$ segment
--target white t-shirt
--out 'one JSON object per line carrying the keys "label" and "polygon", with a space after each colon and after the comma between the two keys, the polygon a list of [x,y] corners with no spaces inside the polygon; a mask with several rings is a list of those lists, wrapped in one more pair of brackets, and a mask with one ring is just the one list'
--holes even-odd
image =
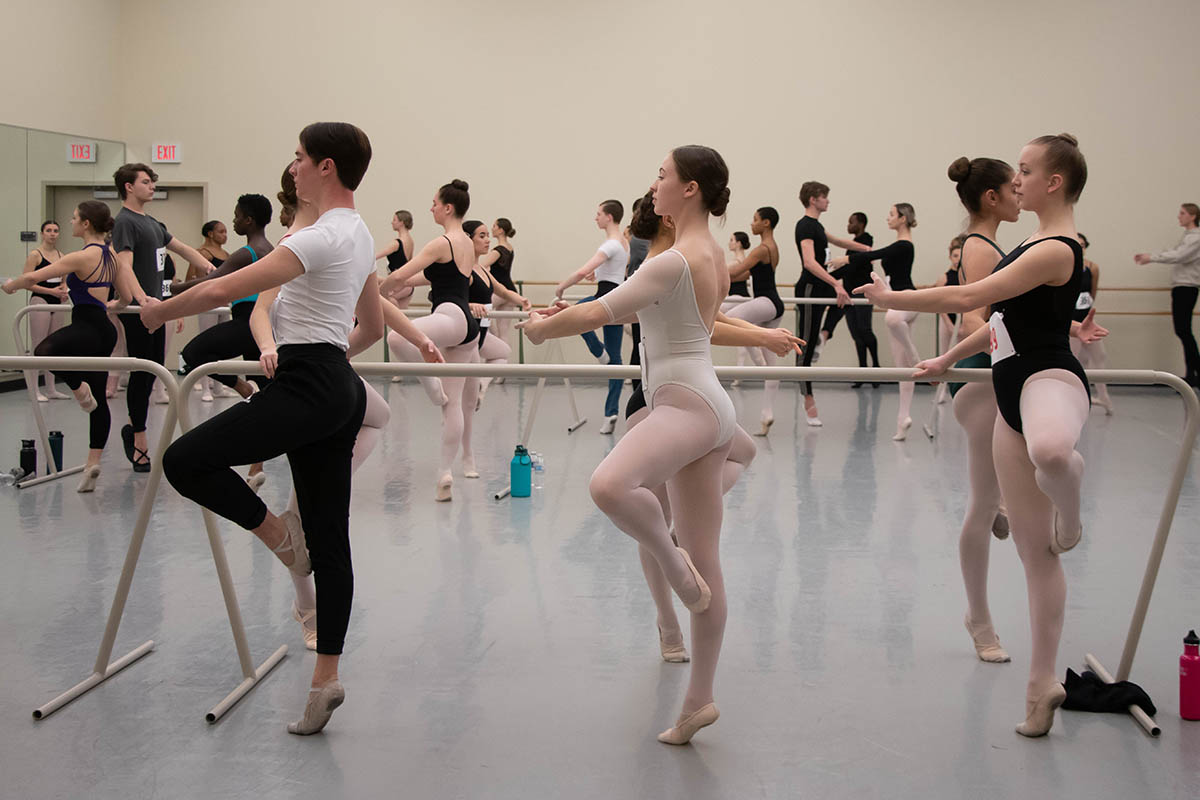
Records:
{"label": "white t-shirt", "polygon": [[626,268],[629,260],[628,251],[616,239],[606,239],[597,251],[605,256],[605,261],[594,270],[597,281],[607,281],[620,284],[624,280]]}
{"label": "white t-shirt", "polygon": [[295,233],[280,243],[296,255],[304,269],[304,273],[283,285],[271,309],[271,322],[277,345],[328,343],[345,350],[353,323],[355,307],[366,280],[374,271],[374,242],[358,212],[348,208],[334,208],[324,213],[314,224]]}

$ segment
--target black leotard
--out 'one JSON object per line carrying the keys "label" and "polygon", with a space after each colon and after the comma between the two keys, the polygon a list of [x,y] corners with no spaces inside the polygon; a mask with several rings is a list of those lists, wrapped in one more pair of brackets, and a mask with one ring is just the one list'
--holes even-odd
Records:
{"label": "black leotard", "polygon": [[911,276],[915,252],[914,246],[910,240],[899,239],[891,244],[881,249],[864,252],[850,252],[849,257],[851,263],[880,260],[883,268],[890,280],[890,286],[893,291],[916,289]]}
{"label": "black leotard", "polygon": [[[945,271],[946,281],[946,286],[956,286],[960,285],[959,273],[957,268],[950,268]],[[947,316],[952,325],[957,321],[957,314],[953,313],[948,313]]]}
{"label": "black leotard", "polygon": [[1091,269],[1085,264],[1083,268],[1079,296],[1077,300],[1073,316],[1074,321],[1082,322],[1086,317],[1094,302],[1093,291],[1093,277]]}
{"label": "black leotard", "polygon": [[404,248],[402,240],[397,239],[397,247],[396,251],[386,256],[387,262],[387,268],[389,273],[393,272],[405,265],[409,260]]}
{"label": "black leotard", "polygon": [[1020,398],[1026,381],[1038,372],[1054,369],[1064,369],[1078,376],[1090,399],[1090,390],[1085,372],[1071,351],[1069,342],[1071,323],[1082,280],[1083,266],[1082,249],[1077,240],[1069,237],[1055,236],[1024,243],[1003,258],[994,271],[1002,270],[1030,248],[1044,241],[1058,240],[1065,243],[1073,250],[1074,266],[1070,279],[1062,286],[1040,285],[1018,296],[993,304],[991,311],[1002,313],[1003,323],[1011,338],[1015,354],[992,364],[993,385],[1000,414],[1008,425],[1019,433],[1023,432],[1020,411]]}
{"label": "black leotard", "polygon": [[[969,234],[963,239],[962,254],[957,272],[958,285],[966,285],[964,266],[965,264],[966,242],[972,238],[978,238],[990,245],[1003,259],[1005,254],[995,242],[980,234]],[[991,364],[989,355],[985,352],[974,354],[963,359],[955,364],[955,368],[990,368]],[[960,383],[949,383],[949,390],[952,397],[956,396],[957,392],[966,384]]]}
{"label": "black leotard", "polygon": [[517,291],[516,287],[511,277],[512,266],[514,258],[514,254],[511,249],[501,246],[497,246],[493,250],[498,253],[498,258],[491,266],[491,273],[493,278],[501,284],[513,292]]}
{"label": "black leotard", "polygon": [[435,262],[424,269],[423,274],[430,284],[431,288],[429,299],[434,310],[443,303],[453,303],[461,309],[467,324],[467,335],[459,344],[464,345],[476,340],[479,334],[479,323],[470,312],[468,301],[470,280],[459,269],[453,254],[453,247],[448,237],[444,235],[451,250],[451,260],[447,262]]}
{"label": "black leotard", "polygon": [[[470,278],[468,290],[469,303],[488,306],[493,303],[493,286],[490,281],[481,277],[478,270],[473,270]],[[488,318],[479,320],[480,329],[478,339],[479,347],[482,348],[490,325]]]}
{"label": "black leotard", "polygon": [[[37,286],[47,289],[56,289],[60,287],[62,281],[62,277],[56,277],[37,282]],[[62,304],[59,297],[45,294],[35,293],[37,297],[49,304]],[[34,270],[41,269],[52,264],[40,250],[35,250],[38,254],[41,260]]]}
{"label": "black leotard", "polygon": [[[775,318],[783,317],[784,307],[775,284],[775,267],[769,262],[760,261],[750,269],[750,280],[752,285],[754,297],[768,297],[772,302],[775,309]],[[767,247],[769,259],[772,251]]]}
{"label": "black leotard", "polygon": [[731,281],[728,296],[733,296],[750,297],[750,293],[747,279],[739,281]]}

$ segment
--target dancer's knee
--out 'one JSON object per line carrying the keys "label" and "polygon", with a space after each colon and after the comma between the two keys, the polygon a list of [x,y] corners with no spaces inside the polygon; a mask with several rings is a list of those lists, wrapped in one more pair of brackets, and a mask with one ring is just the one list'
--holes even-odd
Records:
{"label": "dancer's knee", "polygon": [[1051,474],[1060,474],[1068,470],[1074,459],[1074,443],[1069,437],[1054,431],[1048,431],[1027,439],[1027,449],[1030,460],[1039,471]]}
{"label": "dancer's knee", "polygon": [[630,488],[627,481],[622,479],[619,471],[602,463],[593,473],[589,482],[589,492],[593,501],[600,510],[606,514],[620,509],[628,494]]}

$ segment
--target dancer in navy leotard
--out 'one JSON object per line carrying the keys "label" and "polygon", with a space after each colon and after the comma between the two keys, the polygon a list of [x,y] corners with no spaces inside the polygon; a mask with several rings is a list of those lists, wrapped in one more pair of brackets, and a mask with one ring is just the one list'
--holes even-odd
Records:
{"label": "dancer in navy leotard", "polygon": [[[7,281],[2,288],[7,295],[28,288],[39,281],[64,277],[72,306],[70,324],[52,333],[40,342],[33,353],[38,356],[72,356],[105,357],[110,355],[116,340],[116,329],[107,317],[107,303],[110,292],[115,288],[126,301],[132,298],[132,273],[120,274],[113,254],[105,239],[114,222],[107,205],[100,201],[87,200],[75,209],[71,221],[73,234],[84,241],[84,249],[57,259],[54,263]],[[100,471],[100,460],[109,435],[111,418],[105,391],[108,373],[55,370],[56,374],[70,387],[82,409],[89,414],[89,452],[78,492],[93,492]]]}
{"label": "dancer in navy leotard", "polygon": [[[1056,656],[1064,618],[1066,585],[1059,555],[1073,548],[1082,538],[1080,495],[1084,463],[1075,447],[1089,411],[1089,392],[1085,374],[1069,348],[1073,313],[1082,277],[1083,259],[1074,224],[1074,206],[1087,180],[1086,162],[1073,136],[1063,134],[1036,138],[1023,149],[1013,187],[1022,208],[1037,213],[1040,227],[1029,239],[1002,259],[990,276],[967,285],[902,292],[892,291],[879,279],[861,291],[879,306],[917,311],[966,311],[990,305],[989,325],[974,332],[947,353],[918,365],[917,378],[938,375],[961,356],[990,348],[993,384],[1000,416],[994,427],[994,456],[998,478],[1012,521],[1012,534],[1026,572],[1033,644],[1024,720],[1016,731],[1025,736],[1045,736],[1066,693],[1057,676]],[[1091,314],[1082,325],[1083,339],[1091,338]]]}

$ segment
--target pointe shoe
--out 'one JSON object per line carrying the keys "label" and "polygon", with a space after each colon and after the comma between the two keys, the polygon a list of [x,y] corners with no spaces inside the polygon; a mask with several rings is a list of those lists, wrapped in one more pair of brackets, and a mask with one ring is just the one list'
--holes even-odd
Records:
{"label": "pointe shoe", "polygon": [[451,490],[453,482],[452,475],[448,472],[440,477],[436,485],[435,497],[435,501],[440,502],[447,502],[452,499]]}
{"label": "pointe shoe", "polygon": [[675,726],[659,734],[657,738],[660,742],[675,745],[683,745],[689,743],[692,738],[701,728],[706,727],[716,722],[719,717],[719,711],[714,703],[709,703],[691,714],[681,715]]}
{"label": "pointe shoe", "polygon": [[248,475],[245,479],[248,486],[257,494],[266,481],[265,471]]}
{"label": "pointe shoe", "polygon": [[694,565],[688,552],[682,548],[676,546],[676,550],[680,553],[698,586],[700,591],[700,596],[691,603],[683,602],[691,613],[700,614],[707,611],[711,602],[711,590]]}
{"label": "pointe shoe", "polygon": [[1066,690],[1062,684],[1056,684],[1035,701],[1033,708],[1028,714],[1026,720],[1015,728],[1018,734],[1028,737],[1038,737],[1046,735],[1050,730],[1053,723],[1055,710],[1063,704],[1066,698]]}
{"label": "pointe shoe", "polygon": [[1071,550],[1078,544],[1082,537],[1083,529],[1081,524],[1077,531],[1072,535],[1061,533],[1059,525],[1059,515],[1056,508],[1054,519],[1052,540],[1050,546],[1051,552],[1057,555],[1060,555]]}
{"label": "pointe shoe", "polygon": [[298,512],[286,510],[278,516],[285,526],[286,534],[277,546],[273,548],[273,552],[280,554],[288,552],[293,553],[293,562],[287,568],[298,575],[307,575],[312,572],[311,563],[306,544],[304,531]]}
{"label": "pointe shoe", "polygon": [[690,656],[682,639],[682,632],[679,633],[680,639],[680,644],[670,644],[666,642],[661,627],[658,627],[661,654],[664,661],[670,663],[686,663],[690,661]]}
{"label": "pointe shoe", "polygon": [[1001,645],[1000,641],[991,624],[983,625],[974,625],[967,615],[964,619],[964,624],[973,642],[979,660],[989,663],[1010,663],[1011,658]]}
{"label": "pointe shoe", "polygon": [[1007,515],[1002,511],[998,511],[993,521],[992,528],[993,535],[999,540],[1004,540],[1008,538],[1010,534],[1010,524]]}
{"label": "pointe shoe", "polygon": [[78,484],[77,493],[89,493],[94,492],[95,486],[101,470],[100,465],[92,465],[87,467],[83,470],[81,482]]}
{"label": "pointe shoe", "polygon": [[312,651],[316,651],[317,640],[316,617],[316,608],[303,611],[299,608],[295,601],[293,601],[292,617],[301,624],[306,649]]}
{"label": "pointe shoe", "polygon": [[463,473],[465,478],[472,479],[477,479],[481,476],[473,459],[463,459]]}
{"label": "pointe shoe", "polygon": [[906,417],[903,421],[899,423],[896,434],[893,437],[893,441],[905,441],[907,437],[907,434],[913,423],[911,417]]}
{"label": "pointe shoe", "polygon": [[48,402],[49,398],[39,391],[36,394],[36,400],[40,403],[44,403]]}
{"label": "pointe shoe", "polygon": [[214,399],[213,395],[210,390],[204,390],[200,400],[205,403],[212,403]]}
{"label": "pointe shoe", "polygon": [[343,703],[345,698],[345,693],[340,681],[335,680],[322,687],[310,689],[303,718],[297,722],[289,723],[287,727],[288,732],[297,735],[310,735],[321,731],[331,718],[333,711]]}
{"label": "pointe shoe", "polygon": [[774,422],[774,417],[765,417],[760,420],[761,430],[755,435],[762,437],[764,437],[768,435],[770,429]]}
{"label": "pointe shoe", "polygon": [[98,407],[98,403],[91,390],[90,385],[83,383],[80,387],[81,392],[75,393],[75,397],[81,409],[86,413],[90,413]]}

